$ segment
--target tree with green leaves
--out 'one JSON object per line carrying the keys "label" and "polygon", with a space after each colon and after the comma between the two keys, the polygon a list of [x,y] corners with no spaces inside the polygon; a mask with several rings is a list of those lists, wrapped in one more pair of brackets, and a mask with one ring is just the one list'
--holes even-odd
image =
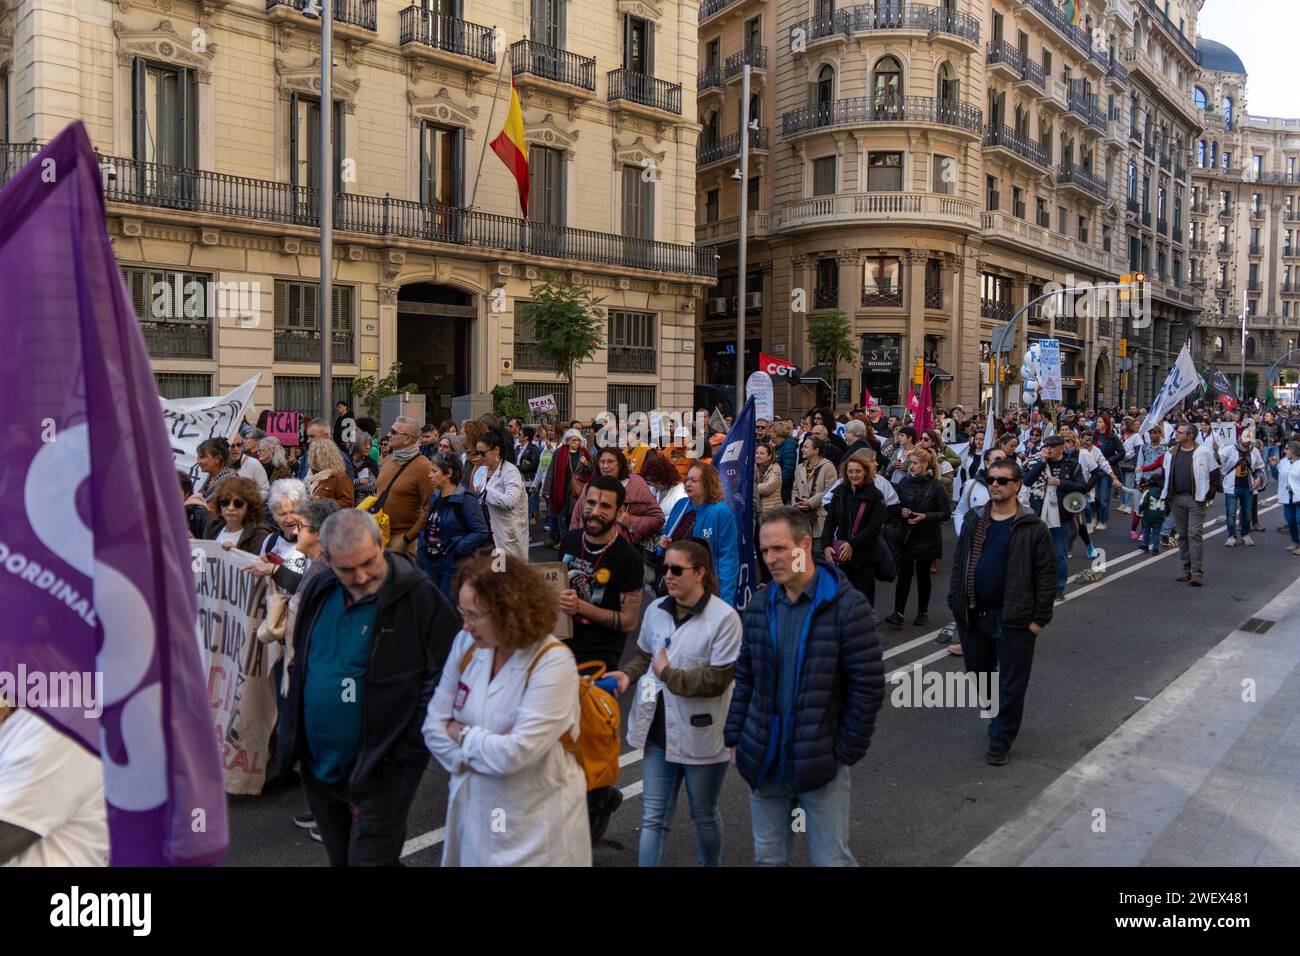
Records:
{"label": "tree with green leaves", "polygon": [[1240,396],[1243,400],[1247,398],[1256,396],[1258,392],[1259,382],[1259,376],[1257,372],[1253,371],[1246,371],[1244,377],[1243,382],[1242,395]]}
{"label": "tree with green leaves", "polygon": [[515,386],[511,385],[498,385],[493,387],[491,394],[493,401],[493,409],[505,422],[517,417],[526,419],[530,415],[527,403],[518,398]]}
{"label": "tree with green leaves", "polygon": [[545,360],[551,363],[564,375],[567,382],[572,384],[575,366],[591,359],[604,342],[606,327],[606,311],[598,306],[605,297],[593,297],[591,290],[546,271],[541,282],[531,288],[532,302],[521,309],[521,318],[531,322],[536,351]]}
{"label": "tree with green leaves", "polygon": [[381,378],[367,376],[355,379],[352,384],[352,390],[357,399],[365,405],[371,416],[378,416],[382,398],[408,392],[419,392],[420,386],[415,383],[399,384],[401,380],[401,361],[394,361],[386,375]]}
{"label": "tree with green leaves", "polygon": [[[807,334],[815,366],[827,366],[831,371],[832,381],[839,362],[852,362],[858,353],[853,334],[852,320],[840,309],[810,314],[807,319]],[[836,398],[832,393],[832,407]]]}

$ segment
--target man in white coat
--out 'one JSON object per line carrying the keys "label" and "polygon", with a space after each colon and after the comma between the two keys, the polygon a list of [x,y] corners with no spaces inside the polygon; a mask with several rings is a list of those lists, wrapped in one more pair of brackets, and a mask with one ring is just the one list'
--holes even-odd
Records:
{"label": "man in white coat", "polygon": [[1165,479],[1161,497],[1167,502],[1174,519],[1183,570],[1176,580],[1198,586],[1203,586],[1203,525],[1209,506],[1210,471],[1218,468],[1218,442],[1212,439],[1198,446],[1196,426],[1188,421],[1177,426],[1177,445],[1165,453],[1161,467]]}
{"label": "man in white coat", "polygon": [[482,495],[487,506],[494,546],[526,563],[529,557],[529,533],[527,493],[522,475],[517,467],[504,459],[503,440],[498,432],[487,431],[477,440],[477,450],[487,469]]}

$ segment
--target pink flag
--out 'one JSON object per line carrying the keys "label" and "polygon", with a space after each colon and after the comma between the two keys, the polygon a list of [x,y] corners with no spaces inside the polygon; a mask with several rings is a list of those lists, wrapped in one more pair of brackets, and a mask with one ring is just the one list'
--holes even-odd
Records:
{"label": "pink flag", "polygon": [[863,395],[863,408],[869,408],[876,404],[874,398],[871,394],[868,387],[864,386]]}
{"label": "pink flag", "polygon": [[919,406],[919,399],[914,389],[910,390],[906,405],[913,417],[913,421],[917,417]]}
{"label": "pink flag", "polygon": [[924,374],[918,404],[918,408],[915,414],[915,426],[919,432],[932,429],[934,425],[933,403],[930,385],[930,378],[929,374]]}

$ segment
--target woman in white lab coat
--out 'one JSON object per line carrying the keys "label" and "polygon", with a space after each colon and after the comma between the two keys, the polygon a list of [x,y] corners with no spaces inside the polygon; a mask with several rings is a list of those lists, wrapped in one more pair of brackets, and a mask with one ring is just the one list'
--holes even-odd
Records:
{"label": "woman in white lab coat", "polygon": [[476,448],[485,464],[486,470],[482,493],[487,508],[494,547],[499,548],[523,562],[528,560],[530,543],[527,493],[522,475],[518,468],[503,458],[502,440],[499,433],[488,431],[477,439]]}
{"label": "woman in white lab coat", "polygon": [[421,730],[429,750],[451,775],[442,862],[443,866],[591,866],[591,848],[585,773],[562,739],[577,740],[580,718],[576,664],[570,649],[551,635],[558,602],[540,573],[508,555],[505,573],[495,573],[490,554],[467,561],[458,571],[454,587],[465,626],[455,640]]}

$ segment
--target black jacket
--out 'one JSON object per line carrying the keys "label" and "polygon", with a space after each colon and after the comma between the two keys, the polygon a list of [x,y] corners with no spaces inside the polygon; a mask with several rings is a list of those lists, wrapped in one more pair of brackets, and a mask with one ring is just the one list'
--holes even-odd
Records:
{"label": "black jacket", "polygon": [[[791,715],[791,748],[783,754],[789,786],[797,793],[820,789],[834,778],[840,764],[853,765],[867,753],[884,695],[884,670],[881,647],[868,601],[838,569],[817,560],[818,576],[815,601],[798,652],[798,683]],[[736,765],[742,777],[754,788],[774,775],[785,716],[780,713],[776,643],[769,614],[774,583],[757,591],[742,610],[743,642],[735,673],[735,688],[725,726],[725,745],[736,748]]]}
{"label": "black jacket", "polygon": [[[1071,492],[1083,493],[1086,489],[1086,484],[1083,478],[1081,468],[1076,459],[1063,456],[1061,460],[1050,464],[1050,475],[1060,478],[1060,485],[1057,489],[1058,512],[1061,526],[1067,527],[1074,519],[1074,515],[1064,509],[1064,497]],[[1030,489],[1031,502],[1030,507],[1035,515],[1041,515],[1047,486],[1045,471],[1049,471],[1046,459],[1040,459],[1029,462],[1024,471],[1023,484]],[[1044,483],[1039,487],[1035,487],[1041,478]]]}
{"label": "black jacket", "polygon": [[941,559],[942,555],[942,526],[952,515],[948,496],[942,484],[934,478],[918,478],[909,474],[896,484],[900,507],[925,514],[925,519],[914,525],[910,524],[900,514],[891,521],[891,536],[902,559],[925,561]]}
{"label": "black jacket", "polygon": [[[456,610],[409,558],[386,551],[390,574],[380,589],[362,701],[362,727],[358,755],[348,777],[353,793],[361,792],[381,765],[390,762],[426,767],[430,754],[420,733],[428,707],[461,622]],[[303,721],[303,693],[314,625],[327,597],[342,585],[331,569],[312,576],[300,592],[300,605],[292,638],[294,650],[289,687],[280,715],[278,760],[283,774],[307,753],[305,734],[298,733]]]}
{"label": "black jacket", "polygon": [[[1012,525],[1003,600],[1002,622],[1009,627],[1027,628],[1032,622],[1044,627],[1051,621],[1058,582],[1058,571],[1054,547],[1048,527],[1035,513],[1021,505]],[[952,568],[948,603],[959,626],[967,627],[970,598],[966,588],[966,575],[976,528],[988,505],[972,510],[963,523]]]}
{"label": "black jacket", "polygon": [[[838,538],[849,541],[853,554],[846,566],[856,568],[875,566],[878,562],[878,540],[887,517],[883,494],[869,481],[856,491],[846,482],[840,484],[833,493],[823,528],[820,549],[822,553]],[[850,536],[859,508],[866,505],[857,535]]]}
{"label": "black jacket", "polygon": [[524,481],[529,482],[534,481],[540,462],[540,449],[535,441],[530,441],[527,446],[520,449],[517,464],[519,470]]}

